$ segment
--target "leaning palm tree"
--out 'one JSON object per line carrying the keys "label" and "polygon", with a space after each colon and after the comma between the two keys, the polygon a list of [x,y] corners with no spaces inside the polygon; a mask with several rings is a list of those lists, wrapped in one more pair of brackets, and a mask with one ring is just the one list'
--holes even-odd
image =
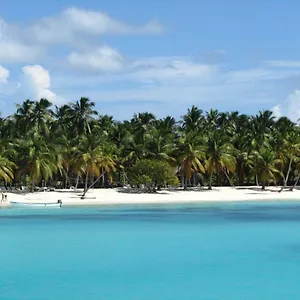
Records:
{"label": "leaning palm tree", "polygon": [[[83,199],[87,192],[100,178],[104,176],[106,172],[110,177],[110,173],[115,170],[115,166],[114,157],[108,153],[104,153],[101,143],[97,137],[92,135],[89,135],[84,137],[80,140],[78,148],[74,152],[74,156],[72,162],[74,167],[77,172],[81,172],[84,171],[85,175],[85,182],[84,191],[82,197]],[[88,186],[89,180],[91,176],[95,176],[98,178],[91,184],[93,185]]]}
{"label": "leaning palm tree", "polygon": [[74,157],[72,161],[75,169],[79,172],[79,171],[84,170],[85,174],[85,183],[84,192],[86,192],[88,187],[89,176],[95,175],[99,177],[100,173],[99,162],[102,157],[102,153],[101,148],[95,140],[94,136],[89,135],[84,137],[80,140],[78,148],[74,151]]}
{"label": "leaning palm tree", "polygon": [[[299,156],[300,152],[300,144],[299,133],[293,130],[292,132],[287,133],[287,137],[284,141],[284,149],[285,159],[287,162],[287,170],[286,174],[283,179],[283,185],[279,192],[281,192],[287,185],[292,168],[292,164],[297,156]],[[284,163],[284,161],[281,162]]]}
{"label": "leaning palm tree", "polygon": [[298,184],[300,179],[300,157],[296,157],[298,158],[295,158],[295,174],[296,176],[294,184],[291,186],[290,191],[293,191]]}
{"label": "leaning palm tree", "polygon": [[270,148],[262,147],[259,151],[255,151],[252,156],[252,173],[256,175],[257,175],[260,180],[262,185],[262,189],[265,190],[266,184],[271,180],[275,182],[276,182],[276,175],[278,175],[282,178],[282,174],[278,169],[277,165],[281,163],[282,161],[276,157],[276,155]]}

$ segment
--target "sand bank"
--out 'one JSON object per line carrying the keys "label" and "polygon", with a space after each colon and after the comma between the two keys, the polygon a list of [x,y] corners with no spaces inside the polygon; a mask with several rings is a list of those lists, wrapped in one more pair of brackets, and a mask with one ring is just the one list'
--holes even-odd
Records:
{"label": "sand bank", "polygon": [[[273,187],[263,191],[258,187],[221,187],[210,190],[206,189],[192,189],[185,191],[181,189],[171,190],[163,190],[159,192],[150,194],[144,193],[137,193],[130,189],[96,189],[88,191],[85,199],[81,199],[82,190],[62,190],[28,193],[19,193],[7,192],[8,197],[8,201],[25,202],[53,202],[58,200],[62,200],[63,206],[70,205],[92,205],[145,204],[182,203],[207,202],[238,201],[265,200],[300,200],[300,190],[296,189],[292,192],[288,190],[278,193],[279,188]],[[2,207],[9,205],[9,203],[0,203]]]}

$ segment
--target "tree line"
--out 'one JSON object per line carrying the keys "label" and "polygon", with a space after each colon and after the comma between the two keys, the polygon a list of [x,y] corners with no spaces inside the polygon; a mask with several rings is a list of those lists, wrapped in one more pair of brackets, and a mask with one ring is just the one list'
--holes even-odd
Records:
{"label": "tree line", "polygon": [[121,186],[127,184],[139,186],[144,184],[159,188],[166,185],[179,185],[186,189],[190,186],[226,186],[261,185],[263,190],[269,185],[279,185],[282,190],[289,186],[296,187],[300,176],[300,143],[299,126],[286,117],[276,119],[270,110],[261,111],[254,115],[241,114],[236,111],[230,112],[221,112],[217,110],[203,111],[194,105],[178,120],[171,116],[156,118],[152,113],[146,112],[135,114],[129,121],[115,121],[112,116],[99,114],[95,109],[95,103],[85,97],[76,102],[54,107],[46,98],[36,101],[27,100],[16,107],[16,112],[5,118],[0,118],[0,178],[5,186],[27,186],[33,189],[37,186],[57,186],[65,188],[83,186],[86,192],[90,186],[103,187]]}

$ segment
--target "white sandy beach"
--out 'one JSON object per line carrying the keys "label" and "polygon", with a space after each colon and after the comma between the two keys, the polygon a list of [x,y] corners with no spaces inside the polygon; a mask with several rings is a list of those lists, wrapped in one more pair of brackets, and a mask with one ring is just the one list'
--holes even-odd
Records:
{"label": "white sandy beach", "polygon": [[130,188],[121,192],[117,189],[94,189],[88,191],[85,199],[81,199],[82,190],[59,190],[19,194],[21,193],[7,192],[7,203],[1,203],[0,206],[10,206],[9,201],[22,202],[55,202],[60,199],[64,206],[69,205],[107,205],[130,204],[147,204],[182,203],[236,201],[279,200],[300,200],[300,190],[296,189],[293,192],[286,190],[278,194],[279,187],[273,187],[263,191],[258,187],[218,187],[210,191],[207,189],[192,189],[185,191],[179,189],[171,191],[169,190],[163,190],[159,192],[150,194],[144,193],[133,193]]}

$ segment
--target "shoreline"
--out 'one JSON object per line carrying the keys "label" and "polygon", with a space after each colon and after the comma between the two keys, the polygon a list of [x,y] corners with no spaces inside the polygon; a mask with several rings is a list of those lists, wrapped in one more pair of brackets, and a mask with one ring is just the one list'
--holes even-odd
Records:
{"label": "shoreline", "polygon": [[63,206],[84,206],[101,205],[144,204],[178,204],[224,202],[259,201],[280,201],[285,200],[300,201],[300,190],[296,189],[292,192],[287,190],[278,193],[279,187],[269,187],[266,191],[262,191],[260,187],[216,187],[211,190],[205,189],[198,189],[192,188],[185,191],[181,189],[167,190],[163,190],[159,192],[150,194],[144,193],[135,193],[131,188],[119,190],[121,189],[96,189],[88,191],[86,198],[82,199],[80,197],[82,190],[60,190],[30,193],[10,192],[6,192],[8,198],[6,203],[0,203],[0,208],[12,207],[9,201],[31,203],[36,203],[40,202],[47,203],[54,202],[61,200]]}

